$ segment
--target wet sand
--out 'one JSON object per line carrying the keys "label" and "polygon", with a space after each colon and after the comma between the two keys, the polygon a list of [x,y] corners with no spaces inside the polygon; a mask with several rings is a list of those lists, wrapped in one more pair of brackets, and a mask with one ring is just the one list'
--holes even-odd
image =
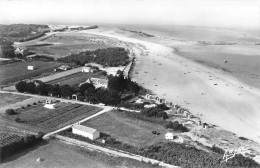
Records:
{"label": "wet sand", "polygon": [[[97,29],[95,30],[84,31],[87,33],[91,33],[116,38],[123,41],[130,42],[133,50],[136,54],[137,61],[133,74],[133,79],[146,88],[152,91],[159,96],[163,97],[190,110],[194,115],[199,114],[203,121],[218,125],[222,128],[233,132],[237,134],[251,139],[260,143],[260,111],[260,91],[259,89],[244,83],[222,70],[216,69],[188,59],[176,54],[173,48],[166,45],[159,44],[160,41],[156,43],[150,41],[155,41],[155,39],[135,38],[135,35],[122,32],[118,33],[118,30],[112,29]],[[177,41],[175,44],[171,41],[171,45],[180,46],[180,44],[188,46],[194,44],[194,42],[187,41],[181,42]]]}

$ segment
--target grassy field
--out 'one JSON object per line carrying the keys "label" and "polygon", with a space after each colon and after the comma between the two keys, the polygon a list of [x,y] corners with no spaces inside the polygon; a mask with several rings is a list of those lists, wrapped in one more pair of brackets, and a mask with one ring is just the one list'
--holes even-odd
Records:
{"label": "grassy field", "polygon": [[101,37],[94,35],[89,35],[84,33],[76,32],[65,32],[61,33],[58,33],[47,36],[43,38],[40,38],[36,40],[26,42],[19,45],[23,48],[28,48],[30,51],[41,54],[46,54],[55,55],[55,57],[59,57],[66,56],[72,54],[81,52],[87,50],[92,50],[104,48],[112,47],[115,45],[105,44],[107,43],[95,42],[91,40],[94,39],[100,39]]}
{"label": "grassy field", "polygon": [[102,110],[101,108],[96,107],[77,104],[65,103],[56,103],[55,108],[56,109],[49,109],[42,106],[45,106],[41,103],[36,104],[38,105],[33,105],[30,107],[25,107],[25,109],[19,109],[17,112],[18,114],[10,116],[5,116],[3,117],[10,120],[14,120],[14,118],[18,117],[21,119],[21,123],[38,127],[46,130],[45,132],[51,131],[57,129],[76,122],[82,119],[92,115]]}
{"label": "grassy field", "polygon": [[12,104],[23,101],[27,99],[32,98],[28,96],[16,95],[8,93],[0,93],[0,108],[4,106]]}
{"label": "grassy field", "polygon": [[[138,119],[132,118],[130,118],[127,114],[128,112],[109,111],[111,112],[109,112],[101,115],[83,123],[82,124],[90,127],[98,129],[100,131],[110,135],[118,140],[131,145],[139,147],[148,146],[153,144],[157,142],[164,141],[164,136],[167,131],[160,125],[155,123],[147,122]],[[155,130],[161,134],[159,135],[155,135],[151,133]]]}
{"label": "grassy field", "polygon": [[[52,70],[60,65],[60,63],[54,62],[50,62],[34,61],[30,62],[20,61],[21,62],[17,62],[0,66],[0,85],[4,85],[10,83],[16,82],[20,80],[26,79],[31,77],[38,76],[44,73],[50,71],[54,71]],[[35,70],[31,71],[27,70],[27,66],[35,66]]]}
{"label": "grassy field", "polygon": [[61,78],[57,79],[47,82],[47,84],[59,84],[60,86],[63,85],[67,84],[73,86],[73,85],[77,85],[83,82],[84,82],[88,81],[86,80],[92,77],[100,77],[101,75],[101,73],[100,72],[94,73],[89,73],[81,72],[77,72],[79,73],[75,73]]}
{"label": "grassy field", "polygon": [[[13,167],[26,168],[30,167],[45,168],[49,167],[58,168],[69,168],[73,167],[78,168],[116,168],[120,167],[129,168],[149,168],[154,167],[158,168],[161,166],[153,166],[147,163],[143,163],[135,160],[119,157],[110,156],[99,152],[94,151],[90,151],[86,149],[74,145],[66,144],[56,140],[52,140],[47,144],[42,144],[30,149],[19,155],[17,155],[5,160],[1,165],[1,168],[8,168]],[[43,161],[39,162],[36,161],[39,157],[43,159]]]}

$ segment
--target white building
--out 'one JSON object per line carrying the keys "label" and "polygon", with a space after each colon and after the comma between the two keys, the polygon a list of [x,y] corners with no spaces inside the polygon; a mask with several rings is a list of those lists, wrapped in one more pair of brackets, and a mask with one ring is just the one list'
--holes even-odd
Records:
{"label": "white building", "polygon": [[149,108],[158,106],[155,104],[148,104],[143,106],[145,107],[143,108]]}
{"label": "white building", "polygon": [[165,134],[165,139],[172,139],[170,140],[174,139],[174,134],[169,132]]}
{"label": "white building", "polygon": [[82,72],[90,72],[91,68],[89,67],[83,67],[82,70]]}
{"label": "white building", "polygon": [[88,138],[92,140],[94,140],[100,137],[100,132],[95,129],[81,125],[77,124],[76,124],[72,126],[72,133],[75,134],[83,136]]}
{"label": "white building", "polygon": [[96,88],[101,88],[99,87],[107,88],[108,84],[108,79],[107,78],[103,79],[104,78],[91,78],[86,81],[88,83],[92,83],[95,87]]}
{"label": "white building", "polygon": [[30,70],[34,70],[34,66],[28,66],[27,69]]}
{"label": "white building", "polygon": [[50,109],[55,109],[55,104],[51,102],[53,101],[51,100],[46,100],[44,107]]}

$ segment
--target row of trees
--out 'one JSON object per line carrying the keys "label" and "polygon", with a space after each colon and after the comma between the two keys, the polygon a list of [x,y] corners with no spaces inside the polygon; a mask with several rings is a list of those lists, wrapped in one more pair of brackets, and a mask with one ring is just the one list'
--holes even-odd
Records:
{"label": "row of trees", "polygon": [[39,81],[35,84],[37,82],[31,82],[21,81],[16,84],[16,89],[20,92],[26,92],[34,94],[46,95],[44,96],[50,95],[58,97],[71,98],[73,94],[77,94],[77,96],[78,100],[83,101],[89,101],[93,103],[97,103],[101,102],[105,104],[114,105],[116,105],[120,103],[120,96],[119,92],[102,88],[98,88],[96,89],[94,85],[90,83],[87,83],[83,84],[79,87],[77,86],[73,87],[69,85],[64,85],[60,86],[56,84],[54,85],[47,84]]}
{"label": "row of trees", "polygon": [[14,43],[10,41],[3,38],[0,39],[0,44],[2,55],[4,58],[14,58],[16,56],[14,51],[15,51],[14,47],[12,46],[13,44]]}
{"label": "row of trees", "polygon": [[129,52],[123,48],[121,47],[115,47],[113,48],[99,49],[92,51],[86,51],[61,58],[58,60],[60,61],[68,63],[75,63],[79,65],[83,66],[87,63],[93,62],[106,66],[115,66],[126,65],[129,61],[129,55],[128,57]]}

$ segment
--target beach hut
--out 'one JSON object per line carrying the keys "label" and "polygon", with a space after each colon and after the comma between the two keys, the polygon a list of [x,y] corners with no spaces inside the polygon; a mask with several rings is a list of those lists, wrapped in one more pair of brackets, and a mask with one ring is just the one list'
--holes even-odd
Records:
{"label": "beach hut", "polygon": [[35,67],[33,66],[28,66],[27,69],[30,70],[34,70]]}
{"label": "beach hut", "polygon": [[207,123],[203,123],[203,127],[204,129],[208,129],[209,125]]}

